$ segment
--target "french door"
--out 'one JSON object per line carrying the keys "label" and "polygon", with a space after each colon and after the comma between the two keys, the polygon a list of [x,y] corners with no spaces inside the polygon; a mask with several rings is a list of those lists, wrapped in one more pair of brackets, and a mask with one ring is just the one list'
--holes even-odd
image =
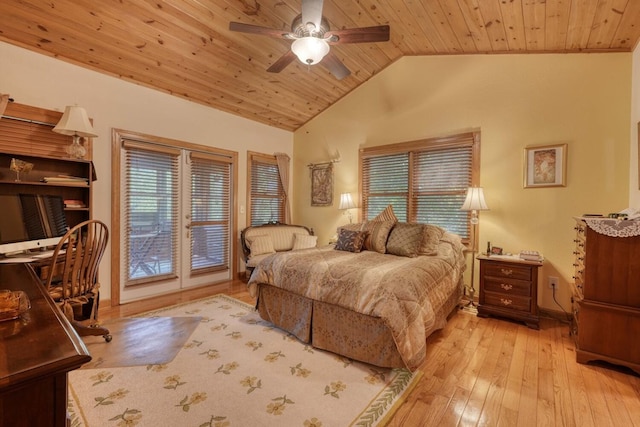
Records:
{"label": "french door", "polygon": [[219,153],[214,150],[186,148],[121,138],[120,165],[120,240],[122,249],[119,254],[120,276],[119,301],[124,302],[231,279],[232,275],[233,220],[232,215],[235,159],[232,153]]}

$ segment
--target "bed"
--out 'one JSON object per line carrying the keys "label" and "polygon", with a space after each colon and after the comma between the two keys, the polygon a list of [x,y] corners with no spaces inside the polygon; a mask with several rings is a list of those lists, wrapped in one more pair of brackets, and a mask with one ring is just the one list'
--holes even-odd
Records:
{"label": "bed", "polygon": [[[305,343],[353,359],[383,367],[405,367],[414,370],[422,364],[426,355],[426,339],[433,332],[444,327],[448,316],[459,304],[463,290],[463,275],[466,265],[460,237],[437,228],[437,238],[432,240],[429,255],[407,254],[390,246],[395,231],[411,229],[410,225],[393,223],[387,232],[383,249],[370,243],[367,250],[354,251],[341,249],[340,240],[347,231],[342,230],[337,245],[276,253],[263,258],[255,268],[248,282],[250,295],[257,298],[256,306],[262,318],[289,332]],[[423,233],[425,225],[414,225],[412,232]],[[376,238],[376,231],[369,229],[364,235],[371,239]]]}

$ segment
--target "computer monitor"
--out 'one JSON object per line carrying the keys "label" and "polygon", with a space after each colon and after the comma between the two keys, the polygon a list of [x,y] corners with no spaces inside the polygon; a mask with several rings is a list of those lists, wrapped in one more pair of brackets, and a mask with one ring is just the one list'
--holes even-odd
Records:
{"label": "computer monitor", "polygon": [[0,254],[9,254],[56,245],[68,229],[64,208],[64,203],[62,197],[53,195],[23,194],[0,195],[0,208],[3,212],[0,216]]}

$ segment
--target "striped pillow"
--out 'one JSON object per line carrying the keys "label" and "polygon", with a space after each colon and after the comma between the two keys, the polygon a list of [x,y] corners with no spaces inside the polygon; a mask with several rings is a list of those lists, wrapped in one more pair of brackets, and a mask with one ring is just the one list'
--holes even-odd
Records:
{"label": "striped pillow", "polygon": [[294,241],[292,250],[298,250],[312,248],[316,247],[317,241],[317,236],[308,235],[297,233],[294,236]]}
{"label": "striped pillow", "polygon": [[388,205],[385,209],[374,218],[371,221],[375,222],[380,221],[393,221],[394,223],[398,222],[398,218],[394,214],[392,205]]}
{"label": "striped pillow", "polygon": [[263,254],[274,253],[276,252],[274,248],[272,237],[268,235],[253,236],[249,241],[250,245],[250,257]]}
{"label": "striped pillow", "polygon": [[369,221],[364,226],[363,231],[367,231],[367,236],[364,243],[364,249],[385,254],[388,236],[396,221]]}

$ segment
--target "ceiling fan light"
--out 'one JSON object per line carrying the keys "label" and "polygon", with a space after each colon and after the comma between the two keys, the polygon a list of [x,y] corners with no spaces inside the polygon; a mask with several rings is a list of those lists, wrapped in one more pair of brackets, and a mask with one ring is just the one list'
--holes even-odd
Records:
{"label": "ceiling fan light", "polygon": [[322,60],[325,57],[329,51],[329,45],[325,40],[315,37],[304,37],[295,40],[292,44],[291,48],[294,53],[302,63],[310,65],[316,64]]}

